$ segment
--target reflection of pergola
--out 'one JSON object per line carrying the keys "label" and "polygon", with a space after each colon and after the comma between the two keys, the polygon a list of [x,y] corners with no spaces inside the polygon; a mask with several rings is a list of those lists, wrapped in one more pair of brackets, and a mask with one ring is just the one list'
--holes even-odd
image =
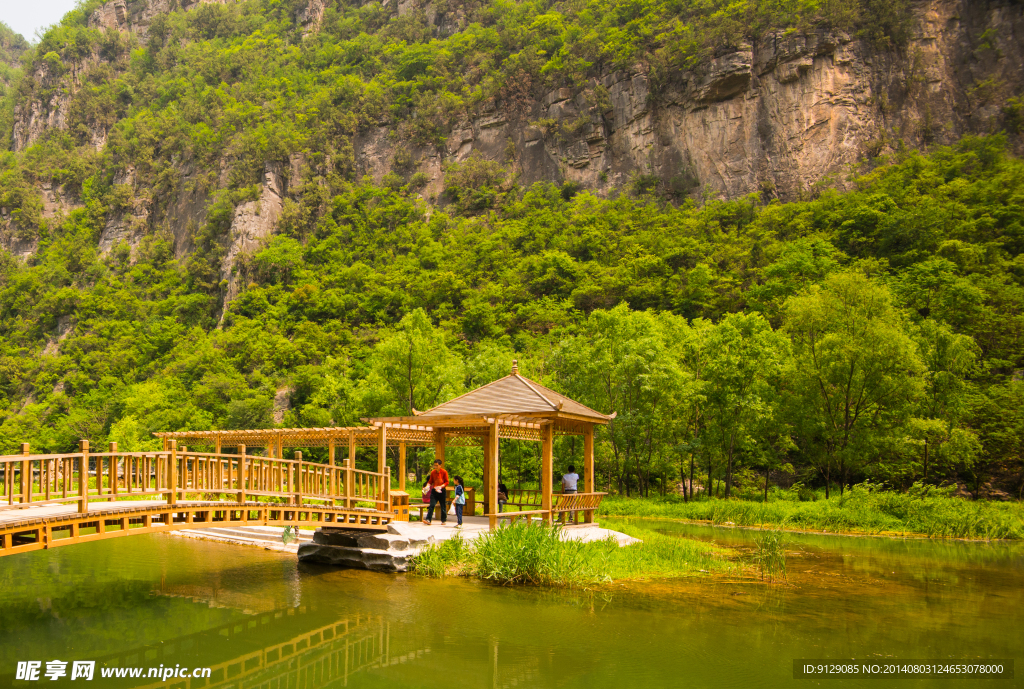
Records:
{"label": "reflection of pergola", "polygon": [[[268,456],[283,459],[286,447],[327,447],[329,467],[339,466],[336,457],[338,448],[348,447],[348,458],[340,463],[347,469],[355,468],[356,447],[377,447],[378,473],[383,477],[387,472],[387,446],[399,448],[399,490],[406,490],[406,446],[434,446],[437,457],[444,461],[446,446],[484,446],[484,507],[493,528],[497,521],[497,494],[500,439],[514,439],[541,442],[541,509],[503,513],[509,517],[540,517],[549,521],[555,513],[583,511],[589,523],[604,494],[594,492],[594,426],[607,424],[615,415],[602,414],[520,375],[514,362],[511,374],[424,412],[414,412],[414,416],[364,419],[370,426],[358,427],[201,431],[182,431],[153,434],[164,439],[212,446],[217,455],[226,447],[265,448]],[[583,486],[578,494],[553,495],[553,443],[555,435],[580,435],[584,437]]]}
{"label": "reflection of pergola", "polygon": [[[511,374],[424,412],[416,412],[410,417],[389,417],[365,419],[378,430],[379,442],[383,445],[391,433],[417,432],[432,435],[437,458],[444,460],[445,446],[469,439],[484,445],[484,507],[493,528],[497,522],[497,500],[500,439],[515,439],[542,442],[540,475],[542,502],[539,510],[505,513],[506,516],[538,516],[550,521],[553,513],[584,511],[586,522],[590,523],[604,493],[594,492],[594,426],[608,423],[615,416],[603,414],[520,375],[514,361]],[[583,485],[580,493],[559,495],[553,503],[553,443],[555,435],[582,435],[584,439]]]}

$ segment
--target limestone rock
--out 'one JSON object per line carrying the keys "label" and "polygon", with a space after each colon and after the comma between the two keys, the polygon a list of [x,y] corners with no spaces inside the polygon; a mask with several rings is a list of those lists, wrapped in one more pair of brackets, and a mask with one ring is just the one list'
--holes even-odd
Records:
{"label": "limestone rock", "polygon": [[301,562],[305,562],[384,572],[404,572],[408,570],[410,561],[414,555],[411,551],[397,552],[373,549],[313,544],[302,544],[298,550],[298,558]]}
{"label": "limestone rock", "polygon": [[265,171],[260,200],[241,204],[235,208],[235,213],[230,231],[229,246],[221,268],[221,279],[228,282],[225,300],[225,305],[236,297],[240,291],[239,279],[234,270],[237,259],[242,252],[251,253],[261,248],[264,242],[273,233],[283,208],[284,186],[280,171],[268,165]]}
{"label": "limestone rock", "polygon": [[[732,198],[771,188],[781,200],[796,198],[824,180],[842,189],[852,166],[904,142],[911,146],[952,142],[964,134],[994,131],[1002,126],[1002,104],[1024,84],[1024,5],[1003,0],[916,0],[910,44],[898,50],[882,49],[855,35],[824,29],[770,33],[689,71],[663,76],[655,83],[644,64],[608,72],[575,87],[527,94],[508,103],[490,97],[459,116],[442,144],[415,145],[388,119],[357,132],[351,140],[356,178],[367,174],[379,183],[391,171],[409,178],[417,171],[427,177],[419,192],[428,204],[442,199],[444,166],[478,155],[507,166],[521,184],[573,181],[599,195],[619,193],[635,175],[653,175],[664,181],[690,181],[691,191]],[[175,161],[176,183],[164,200],[140,199],[110,215],[99,242],[104,253],[122,241],[134,247],[145,233],[160,232],[172,237],[179,260],[193,250],[193,237],[203,227],[212,190],[226,186],[231,160],[221,160],[220,176],[188,160]],[[314,178],[299,155],[268,166],[259,199],[237,206],[221,271],[226,303],[238,293],[237,257],[258,249],[276,229],[290,185],[297,187],[302,177]],[[40,97],[20,101],[14,112],[13,149],[20,152],[39,140],[48,129],[68,129],[73,97],[101,58],[98,53],[56,68],[43,61],[26,79]],[[177,6],[189,11],[210,0],[112,0],[94,10],[88,20],[92,28],[130,32],[143,44],[154,17]],[[385,7],[399,15],[422,16],[436,36],[447,36],[466,27],[466,8],[427,0],[396,0]],[[13,218],[0,212],[0,246],[23,258],[36,251],[35,229],[18,227]],[[316,31],[331,0],[306,0],[297,7],[297,19],[305,33]],[[67,214],[76,204],[58,189],[41,187],[46,215]],[[107,130],[90,124],[84,138],[99,150],[105,146]],[[1024,153],[1024,141],[1015,136],[1011,143]],[[984,49],[976,39],[988,36]],[[977,84],[991,84],[983,94]]]}

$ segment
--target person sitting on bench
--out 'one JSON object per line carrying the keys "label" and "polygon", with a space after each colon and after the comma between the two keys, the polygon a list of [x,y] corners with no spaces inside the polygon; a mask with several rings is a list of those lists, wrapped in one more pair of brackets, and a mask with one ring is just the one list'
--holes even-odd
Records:
{"label": "person sitting on bench", "polygon": [[[577,491],[579,476],[575,471],[574,465],[569,464],[567,473],[562,476],[562,494],[575,494]],[[570,522],[575,522],[575,513],[569,513],[570,517],[569,518]]]}

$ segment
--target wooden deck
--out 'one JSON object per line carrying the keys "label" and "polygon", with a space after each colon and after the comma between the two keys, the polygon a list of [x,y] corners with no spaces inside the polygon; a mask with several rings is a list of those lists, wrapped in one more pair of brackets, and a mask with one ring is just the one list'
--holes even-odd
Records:
{"label": "wooden deck", "polygon": [[378,530],[386,530],[392,515],[361,508],[348,509],[306,505],[302,506],[276,505],[264,502],[230,503],[219,501],[180,502],[171,507],[165,501],[137,500],[93,504],[86,513],[79,513],[76,505],[47,505],[0,512],[0,556],[116,537],[188,529],[242,525],[318,527],[324,526]]}
{"label": "wooden deck", "polygon": [[390,473],[363,472],[348,466],[334,466],[293,460],[248,456],[243,445],[235,455],[178,451],[173,440],[168,451],[152,453],[90,453],[86,442],[77,454],[47,455],[21,455],[0,457],[0,556],[108,538],[181,529],[249,525],[317,527],[328,526],[383,531],[395,517],[391,507]]}

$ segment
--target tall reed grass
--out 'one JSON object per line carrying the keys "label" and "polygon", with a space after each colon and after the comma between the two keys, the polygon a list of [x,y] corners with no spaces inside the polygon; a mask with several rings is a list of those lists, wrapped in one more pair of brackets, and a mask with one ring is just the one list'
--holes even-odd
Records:
{"label": "tall reed grass", "polygon": [[622,548],[613,539],[588,543],[563,539],[560,527],[519,523],[502,526],[468,544],[458,537],[426,549],[414,562],[415,572],[428,576],[471,576],[505,585],[525,584],[579,588],[625,579],[678,576],[700,576],[713,573],[739,571],[742,567],[731,551],[705,542],[665,535],[631,525],[622,529],[642,541]]}
{"label": "tall reed grass", "polygon": [[461,534],[457,533],[447,540],[427,548],[420,553],[414,560],[414,570],[426,576],[437,577],[461,574],[467,565],[469,549]]}
{"label": "tall reed grass", "polygon": [[712,522],[713,525],[730,523],[742,526],[785,525],[789,528],[848,533],[889,534],[978,539],[1024,539],[1024,503],[975,502],[953,497],[904,493],[880,490],[870,485],[855,486],[842,496],[834,495],[829,500],[800,501],[793,499],[778,499],[767,502],[707,498],[689,502],[676,498],[635,499],[609,496],[602,503],[599,514],[610,516],[664,518]]}
{"label": "tall reed grass", "polygon": [[787,580],[784,532],[780,529],[767,529],[759,532],[754,538],[755,548],[753,559],[759,570],[762,580],[773,581],[780,579]]}

